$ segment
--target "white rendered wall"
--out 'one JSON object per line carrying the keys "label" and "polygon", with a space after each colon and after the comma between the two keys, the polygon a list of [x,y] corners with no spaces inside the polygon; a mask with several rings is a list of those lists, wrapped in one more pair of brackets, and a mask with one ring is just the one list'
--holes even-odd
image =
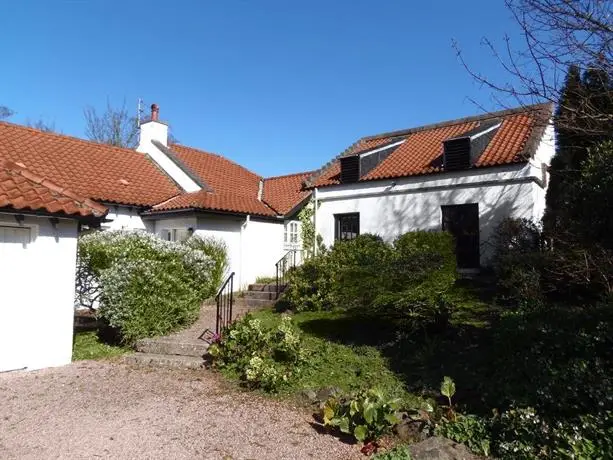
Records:
{"label": "white rendered wall", "polygon": [[138,208],[115,205],[107,205],[109,212],[106,219],[111,221],[102,224],[102,228],[106,230],[147,230],[153,232],[154,230],[152,221],[143,221],[139,214]]}
{"label": "white rendered wall", "polygon": [[[534,219],[542,217],[545,190],[524,175],[530,171],[530,166],[523,167],[506,168],[504,172],[472,175],[473,185],[462,176],[451,182],[441,175],[436,179],[412,179],[398,180],[395,185],[390,181],[379,181],[369,184],[356,184],[325,188],[318,190],[319,208],[317,212],[317,230],[326,245],[331,246],[334,241],[335,214],[360,212],[360,232],[377,234],[388,241],[405,232],[415,230],[440,230],[442,226],[442,205],[478,203],[482,264],[486,264],[491,253],[489,243],[493,231],[501,220],[506,217]],[[487,183],[479,186],[479,180]],[[508,182],[502,181],[505,176]],[[503,182],[494,183],[497,179]]]}
{"label": "white rendered wall", "polygon": [[[23,251],[19,261],[11,264],[8,270],[2,264],[11,263],[5,259],[0,258],[0,270],[3,274],[0,286],[0,365],[10,357],[12,363],[20,363],[19,368],[35,369],[71,363],[73,330],[75,275],[77,243],[77,222],[60,219],[54,229],[48,218],[38,217],[26,217],[20,226],[31,228],[31,241]],[[12,215],[0,215],[0,226],[14,226],[18,224]]]}
{"label": "white rendered wall", "polygon": [[153,223],[153,230],[158,236],[163,229],[193,228],[197,236],[211,236],[226,242],[230,264],[228,273],[235,271],[235,290],[246,289],[249,283],[253,283],[258,275],[273,276],[275,272],[275,264],[284,253],[283,242],[283,222],[273,222],[238,216],[229,216],[217,214],[202,214],[197,217],[195,216],[159,218]]}
{"label": "white rendered wall", "polygon": [[275,276],[275,263],[290,249],[285,249],[283,243],[284,229],[284,225],[283,221],[276,222],[266,221],[260,221],[251,219],[243,233],[243,251],[244,257],[242,267],[242,273],[243,287],[247,284],[255,282],[257,276]]}

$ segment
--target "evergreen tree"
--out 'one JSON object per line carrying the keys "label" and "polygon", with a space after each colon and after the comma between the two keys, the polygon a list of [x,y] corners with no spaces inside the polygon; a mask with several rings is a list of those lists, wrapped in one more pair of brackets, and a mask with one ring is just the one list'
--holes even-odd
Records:
{"label": "evergreen tree", "polygon": [[547,206],[543,222],[545,231],[550,235],[555,236],[575,227],[572,221],[574,213],[571,208],[574,189],[579,179],[579,173],[587,157],[590,148],[604,141],[613,139],[613,126],[609,126],[613,108],[612,103],[613,81],[608,73],[596,64],[581,74],[577,65],[569,68],[554,119],[556,134],[556,153],[552,160],[550,168],[550,182],[546,198]]}
{"label": "evergreen tree", "polygon": [[550,234],[554,234],[560,225],[560,214],[565,208],[568,201],[567,190],[569,170],[578,163],[577,157],[581,156],[580,140],[581,134],[567,127],[578,123],[579,114],[583,97],[583,87],[579,68],[573,65],[569,69],[554,119],[554,124],[556,136],[556,152],[551,162],[550,169],[550,180],[546,198],[547,207],[543,221],[545,231]]}

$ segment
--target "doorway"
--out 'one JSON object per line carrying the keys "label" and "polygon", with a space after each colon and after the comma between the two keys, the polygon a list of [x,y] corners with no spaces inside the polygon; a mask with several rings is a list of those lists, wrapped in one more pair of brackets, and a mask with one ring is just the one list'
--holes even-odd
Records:
{"label": "doorway", "polygon": [[442,229],[449,232],[454,236],[456,248],[457,265],[459,269],[477,269],[480,265],[479,213],[479,208],[477,203],[468,204],[441,206],[442,214]]}

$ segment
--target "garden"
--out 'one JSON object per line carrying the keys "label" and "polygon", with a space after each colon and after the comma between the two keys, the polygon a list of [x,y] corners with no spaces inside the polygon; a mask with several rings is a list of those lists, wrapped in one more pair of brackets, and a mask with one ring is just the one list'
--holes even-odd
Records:
{"label": "garden", "polygon": [[73,359],[91,359],[123,355],[138,339],[164,335],[189,326],[198,318],[202,301],[215,295],[223,280],[228,264],[227,249],[224,242],[211,237],[192,236],[184,242],[172,242],[164,241],[149,233],[136,231],[106,231],[87,234],[79,238],[76,284],[76,306],[94,311],[99,327],[94,331],[84,331],[75,333]]}
{"label": "garden", "polygon": [[289,274],[289,286],[274,309],[257,312],[233,324],[210,350],[214,367],[251,390],[309,403],[319,424],[342,438],[361,442],[365,453],[379,452],[379,458],[409,458],[406,445],[436,434],[464,444],[477,455],[513,459],[565,458],[574,459],[611,458],[613,454],[613,289],[613,242],[611,235],[613,208],[613,144],[605,143],[590,149],[582,168],[557,215],[556,225],[509,219],[501,222],[491,243],[494,255],[488,272],[477,280],[457,279],[452,236],[442,232],[410,232],[389,243],[374,235],[363,234],[353,240],[337,242],[333,247],[308,260]]}

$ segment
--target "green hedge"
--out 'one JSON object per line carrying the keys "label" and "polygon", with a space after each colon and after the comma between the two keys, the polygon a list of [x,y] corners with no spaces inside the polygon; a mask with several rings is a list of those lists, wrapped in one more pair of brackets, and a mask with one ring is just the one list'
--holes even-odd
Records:
{"label": "green hedge", "polygon": [[331,249],[316,257],[308,260],[289,274],[289,284],[283,299],[284,304],[297,311],[313,311],[339,308],[368,314],[387,315],[397,315],[432,319],[432,315],[446,316],[450,306],[444,295],[456,280],[456,261],[453,238],[449,233],[418,231],[402,235],[391,244],[374,235],[364,234],[350,241],[337,242]]}
{"label": "green hedge", "polygon": [[77,274],[77,302],[85,303],[99,300],[98,316],[115,332],[123,343],[130,344],[143,337],[163,335],[190,324],[197,318],[202,300],[214,294],[216,287],[212,276],[216,263],[202,251],[191,248],[183,244],[163,241],[148,233],[129,231],[94,232],[79,239],[79,260]]}

